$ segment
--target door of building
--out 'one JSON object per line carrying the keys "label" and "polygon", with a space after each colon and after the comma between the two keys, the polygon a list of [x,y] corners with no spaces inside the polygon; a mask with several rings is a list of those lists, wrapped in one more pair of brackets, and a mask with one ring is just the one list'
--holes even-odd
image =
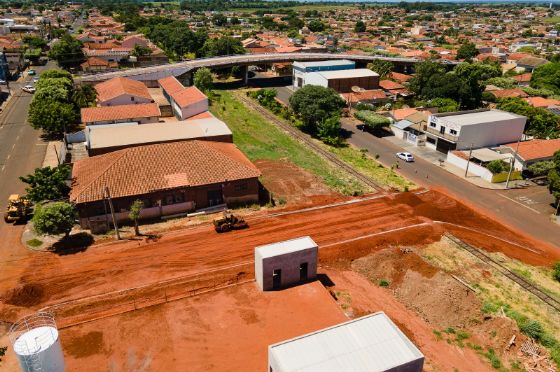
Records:
{"label": "door of building", "polygon": [[304,282],[307,281],[308,277],[308,264],[307,262],[305,263],[300,264],[300,281]]}
{"label": "door of building", "polygon": [[213,206],[223,204],[223,198],[222,191],[220,190],[210,190],[207,195],[208,197],[208,206]]}
{"label": "door of building", "polygon": [[275,269],[273,272],[273,289],[275,289],[276,290],[281,288],[281,269]]}

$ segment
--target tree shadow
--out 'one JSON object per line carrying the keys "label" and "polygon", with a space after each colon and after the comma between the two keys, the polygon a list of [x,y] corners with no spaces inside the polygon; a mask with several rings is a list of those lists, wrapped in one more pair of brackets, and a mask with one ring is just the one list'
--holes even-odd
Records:
{"label": "tree shadow", "polygon": [[56,254],[61,256],[74,254],[86,251],[88,247],[92,245],[94,241],[94,237],[90,234],[85,232],[81,232],[76,234],[67,236],[64,237],[52,245],[49,251]]}

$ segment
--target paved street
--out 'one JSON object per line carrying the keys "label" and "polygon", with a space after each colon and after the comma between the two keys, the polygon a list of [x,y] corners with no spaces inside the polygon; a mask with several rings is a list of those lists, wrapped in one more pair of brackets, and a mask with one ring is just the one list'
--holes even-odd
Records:
{"label": "paved street", "polygon": [[[493,190],[483,189],[465,181],[453,174],[421,158],[417,158],[414,163],[399,162],[399,173],[420,185],[436,189],[439,187],[444,188],[461,199],[470,201],[473,205],[483,211],[487,211],[495,215],[497,219],[517,229],[556,246],[560,246],[560,226],[553,224],[546,213],[542,213],[516,198],[520,190]],[[348,142],[357,147],[367,149],[370,155],[378,154],[381,162],[388,167],[397,161],[395,154],[403,149],[402,148],[384,139],[356,129],[356,127],[346,122],[343,127],[349,134]]]}
{"label": "paved street", "polygon": [[[40,139],[40,131],[34,130],[27,122],[27,116],[32,95],[21,91],[21,86],[26,84],[14,82],[10,84],[13,96],[0,114],[0,207],[3,215],[7,202],[8,196],[13,193],[23,193],[26,187],[17,177],[29,174],[37,167],[41,166],[46,149],[46,144]],[[22,230],[22,226],[15,226],[5,223],[2,218],[0,225],[0,251],[13,246],[17,241]],[[38,73],[54,66],[54,65],[34,67]],[[24,80],[32,80],[27,75]],[[3,90],[7,89],[2,85]]]}

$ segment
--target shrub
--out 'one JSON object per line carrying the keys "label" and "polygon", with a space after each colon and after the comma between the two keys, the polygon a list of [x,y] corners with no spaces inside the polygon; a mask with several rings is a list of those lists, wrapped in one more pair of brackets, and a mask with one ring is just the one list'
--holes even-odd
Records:
{"label": "shrub", "polygon": [[559,261],[555,263],[553,267],[553,277],[556,281],[560,282],[560,261]]}
{"label": "shrub", "polygon": [[366,110],[361,110],[363,111],[358,111],[354,113],[354,117],[363,122],[367,126],[373,129],[380,128],[386,126],[390,124],[390,120],[387,118],[372,111]]}
{"label": "shrub", "polygon": [[539,161],[528,166],[528,170],[536,177],[543,176],[547,175],[551,169],[553,169],[555,165],[553,161]]}
{"label": "shrub", "polygon": [[542,325],[538,321],[534,320],[527,320],[527,321],[521,324],[520,329],[522,332],[531,337],[537,340],[539,340],[542,336],[544,332]]}
{"label": "shrub", "polygon": [[381,279],[379,282],[379,286],[384,287],[388,287],[389,285],[389,281],[385,279]]}
{"label": "shrub", "polygon": [[486,164],[486,168],[493,174],[498,174],[503,172],[508,169],[508,164],[501,160],[493,160]]}

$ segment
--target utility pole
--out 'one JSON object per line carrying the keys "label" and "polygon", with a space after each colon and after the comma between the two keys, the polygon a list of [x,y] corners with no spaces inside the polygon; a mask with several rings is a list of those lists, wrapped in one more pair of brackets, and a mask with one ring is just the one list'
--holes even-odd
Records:
{"label": "utility pole", "polygon": [[470,146],[469,155],[467,160],[467,164],[465,174],[465,176],[463,177],[467,178],[469,166],[470,164],[470,160],[472,155],[472,151],[473,143],[471,143]]}
{"label": "utility pole", "polygon": [[114,208],[108,187],[105,187],[105,192],[108,200],[111,213],[114,227],[116,233],[117,239],[118,240],[120,240],[121,239],[120,234],[117,223],[116,217],[114,212]]}
{"label": "utility pole", "polygon": [[506,182],[505,189],[508,189],[511,176],[514,166],[516,159],[517,154],[521,139],[521,137],[520,137],[517,142],[516,149],[514,153],[514,155],[511,161],[510,162],[510,168],[508,174],[507,180]]}

